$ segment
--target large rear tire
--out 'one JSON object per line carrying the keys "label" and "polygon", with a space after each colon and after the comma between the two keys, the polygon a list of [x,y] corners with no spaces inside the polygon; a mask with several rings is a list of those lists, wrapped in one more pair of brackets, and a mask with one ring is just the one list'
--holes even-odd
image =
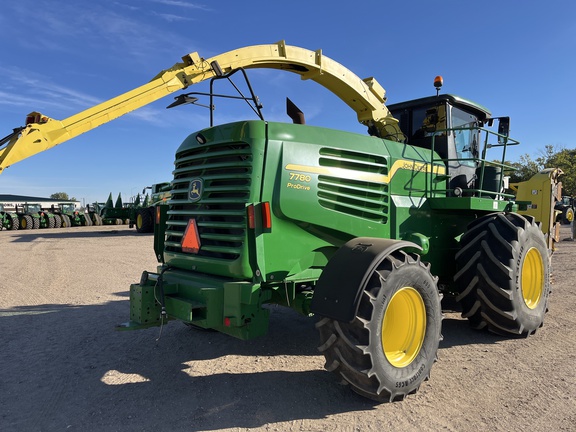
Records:
{"label": "large rear tire", "polygon": [[354,391],[361,395],[380,402],[389,402],[402,399],[408,394],[415,393],[424,380],[428,379],[432,365],[436,359],[441,333],[442,314],[436,280],[431,274],[428,266],[421,262],[419,256],[397,251],[387,257],[374,271],[361,297],[357,315],[351,323],[325,318],[317,323],[321,342],[319,349],[326,358],[326,369],[335,373],[349,383]]}
{"label": "large rear tire", "polygon": [[9,230],[18,230],[20,226],[20,223],[18,217],[14,215],[9,214],[5,217],[7,217],[7,224],[6,229]]}
{"label": "large rear tire", "polygon": [[138,209],[136,217],[136,229],[138,233],[146,233],[153,232],[153,209],[149,207],[147,208]]}
{"label": "large rear tire", "polygon": [[54,228],[59,229],[57,228],[61,228],[62,224],[62,220],[59,215],[55,214],[53,214],[54,224]]}
{"label": "large rear tire", "polygon": [[550,288],[550,262],[545,237],[532,217],[527,217],[514,213],[495,213],[480,218],[469,225],[468,230],[462,237],[460,243],[462,247],[456,255],[458,270],[454,278],[460,292],[456,299],[462,305],[462,316],[468,318],[472,327],[479,329],[483,328],[500,335],[528,336],[542,326],[547,307]]}
{"label": "large rear tire", "polygon": [[20,218],[19,223],[19,229],[26,230],[34,229],[33,228],[33,220],[31,216],[27,215],[24,215]]}

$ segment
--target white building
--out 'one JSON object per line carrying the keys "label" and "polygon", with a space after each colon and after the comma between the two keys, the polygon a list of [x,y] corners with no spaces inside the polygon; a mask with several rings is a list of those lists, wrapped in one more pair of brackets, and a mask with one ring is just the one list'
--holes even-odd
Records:
{"label": "white building", "polygon": [[62,200],[40,197],[18,195],[4,194],[0,194],[0,201],[4,206],[4,211],[15,211],[16,206],[21,206],[24,204],[39,204],[44,209],[50,209],[52,205],[57,208],[59,203],[63,203],[68,204],[73,203],[75,206],[75,208],[79,208],[81,203],[78,201],[66,200]]}

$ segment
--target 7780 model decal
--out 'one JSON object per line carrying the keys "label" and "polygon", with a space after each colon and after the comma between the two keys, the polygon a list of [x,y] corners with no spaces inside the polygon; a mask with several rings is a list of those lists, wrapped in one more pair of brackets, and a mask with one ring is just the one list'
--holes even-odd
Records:
{"label": "7780 model decal", "polygon": [[381,183],[388,184],[397,171],[401,169],[404,170],[415,171],[428,173],[433,172],[438,175],[445,175],[445,167],[437,165],[431,167],[431,164],[407,160],[396,160],[393,164],[387,175],[381,174],[369,173],[334,167],[322,167],[293,164],[287,164],[285,169],[290,171],[290,180],[301,181],[307,182],[311,180],[310,175],[294,173],[293,170],[297,172],[332,176],[355,180],[359,180],[376,183]]}

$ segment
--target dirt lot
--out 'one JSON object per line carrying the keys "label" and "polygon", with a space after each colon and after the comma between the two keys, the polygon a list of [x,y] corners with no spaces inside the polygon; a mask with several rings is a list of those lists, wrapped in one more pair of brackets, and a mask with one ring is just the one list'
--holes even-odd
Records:
{"label": "dirt lot", "polygon": [[[373,430],[432,431],[576,431],[576,267],[576,242],[561,241],[553,257],[553,291],[544,327],[528,339],[511,340],[469,329],[467,322],[452,312],[445,317],[439,355],[430,380],[422,385],[418,393],[393,404],[376,404],[354,394],[323,369],[323,358],[316,353],[317,337],[312,320],[274,306],[268,336],[245,343],[217,333],[200,332],[175,321],[164,327],[160,338],[159,328],[130,332],[115,332],[114,325],[128,320],[128,285],[139,280],[142,269],[155,270],[151,236],[116,227],[88,227],[72,229],[0,232],[0,349],[0,429],[7,431],[248,431],[369,431]],[[562,238],[568,238],[568,228],[563,228]]]}

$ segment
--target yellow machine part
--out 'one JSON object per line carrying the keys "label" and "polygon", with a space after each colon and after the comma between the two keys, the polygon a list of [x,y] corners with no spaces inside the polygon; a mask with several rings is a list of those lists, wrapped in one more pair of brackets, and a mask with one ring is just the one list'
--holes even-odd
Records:
{"label": "yellow machine part", "polygon": [[561,197],[561,191],[562,185],[558,177],[564,173],[560,168],[548,168],[541,171],[528,180],[523,182],[510,184],[510,188],[515,192],[517,203],[530,202],[525,210],[521,209],[517,213],[533,216],[537,221],[541,223],[541,228],[548,240],[548,247],[554,250],[554,242],[559,241],[559,226],[556,222],[556,212],[554,209],[556,201]]}
{"label": "yellow machine part", "polygon": [[227,52],[208,59],[203,59],[195,52],[182,57],[183,62],[161,72],[148,83],[63,120],[55,120],[36,112],[29,114],[26,126],[3,140],[4,148],[0,148],[0,173],[7,167],[40,152],[44,151],[172,93],[217,76],[220,72],[227,73],[239,68],[263,68],[283,70],[299,74],[302,79],[310,79],[322,85],[336,95],[355,111],[359,122],[371,128],[372,133],[383,138],[404,142],[404,136],[398,126],[398,122],[390,113],[385,104],[385,89],[373,78],[361,79],[345,67],[322,54],[321,50],[313,51],[288,45],[281,41],[275,44],[250,46]]}

